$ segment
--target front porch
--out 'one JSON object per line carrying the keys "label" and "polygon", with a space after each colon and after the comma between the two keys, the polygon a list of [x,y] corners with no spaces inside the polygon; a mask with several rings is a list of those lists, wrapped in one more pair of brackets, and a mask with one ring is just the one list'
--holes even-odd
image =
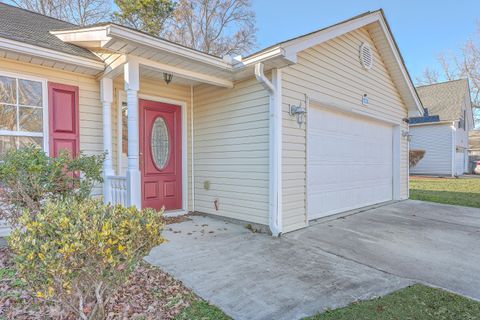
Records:
{"label": "front porch", "polygon": [[[104,178],[103,196],[105,202],[127,206],[135,206],[139,208],[145,206],[145,198],[141,197],[144,189],[142,182],[142,174],[146,167],[144,162],[149,160],[143,151],[150,147],[150,142],[141,140],[146,138],[141,133],[153,128],[143,128],[141,119],[142,109],[141,101],[148,101],[152,103],[160,103],[178,108],[178,115],[181,119],[180,123],[179,134],[169,133],[169,139],[178,139],[174,146],[169,145],[171,156],[180,156],[173,165],[177,165],[174,169],[181,184],[174,192],[182,194],[174,196],[180,197],[180,204],[166,211],[172,214],[181,214],[192,210],[193,164],[192,158],[193,150],[193,123],[194,87],[203,83],[183,73],[170,74],[164,69],[154,68],[148,61],[129,56],[125,58],[123,66],[118,66],[115,72],[111,72],[101,79],[101,92],[103,111],[103,143],[105,147]],[[171,81],[167,83],[165,77],[171,77]],[[166,159],[167,164],[174,160]],[[204,83],[207,87],[213,85]]]}
{"label": "front porch", "polygon": [[[105,180],[102,192],[106,202],[142,207],[144,201],[161,188],[170,195],[178,185],[174,184],[153,187],[142,195],[146,179],[149,156],[142,153],[142,142],[148,140],[140,134],[143,129],[139,101],[145,100],[177,106],[181,111],[181,142],[177,140],[177,149],[181,151],[175,172],[180,176],[181,205],[175,207],[175,212],[197,211],[268,226],[275,235],[281,232],[281,130],[282,124],[281,69],[295,62],[295,58],[280,48],[264,50],[245,58],[226,56],[222,58],[210,55],[114,24],[104,24],[99,26],[51,32],[62,41],[86,48],[96,53],[105,63],[105,69],[97,78],[100,82],[103,120],[102,137],[106,157],[104,166]],[[166,84],[171,75],[174,80]]]}

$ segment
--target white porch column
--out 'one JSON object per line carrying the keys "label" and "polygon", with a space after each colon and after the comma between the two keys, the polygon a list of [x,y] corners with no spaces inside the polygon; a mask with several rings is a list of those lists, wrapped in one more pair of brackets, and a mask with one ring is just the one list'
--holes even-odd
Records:
{"label": "white porch column", "polygon": [[128,205],[141,209],[141,178],[139,164],[139,116],[138,101],[139,79],[139,63],[132,59],[130,57],[124,67],[124,73],[125,87],[127,102],[127,109],[128,113],[127,117],[128,137],[128,157],[127,180],[127,189]]}
{"label": "white porch column", "polygon": [[113,79],[103,78],[101,81],[101,95],[103,110],[103,149],[106,154],[103,166],[104,180],[103,188],[104,202],[108,204],[111,200],[110,197],[109,182],[107,178],[109,176],[114,175],[112,156],[113,152],[112,143],[111,111],[113,99]]}

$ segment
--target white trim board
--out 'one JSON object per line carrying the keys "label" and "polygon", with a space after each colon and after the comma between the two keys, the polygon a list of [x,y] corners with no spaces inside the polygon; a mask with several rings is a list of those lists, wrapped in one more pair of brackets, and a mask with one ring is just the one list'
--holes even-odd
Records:
{"label": "white trim board", "polygon": [[123,154],[123,136],[122,109],[122,105],[124,101],[126,104],[126,94],[124,90],[118,90],[117,97],[117,106],[116,104],[117,112],[117,142],[116,140],[117,146],[117,175],[121,175],[122,168]]}
{"label": "white trim board", "polygon": [[0,37],[0,49],[2,49],[10,51],[28,55],[33,57],[42,58],[57,62],[61,62],[94,70],[98,72],[102,71],[106,68],[102,61],[96,61],[86,58],[61,52],[54,50],[28,44],[23,42],[10,40],[5,38]]}

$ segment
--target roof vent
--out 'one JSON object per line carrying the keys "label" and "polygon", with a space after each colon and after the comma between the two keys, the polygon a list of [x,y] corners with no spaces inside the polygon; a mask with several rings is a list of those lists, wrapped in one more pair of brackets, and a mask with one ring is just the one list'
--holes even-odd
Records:
{"label": "roof vent", "polygon": [[371,48],[369,44],[367,43],[362,43],[360,47],[360,62],[364,69],[368,70],[372,68],[373,64],[373,57]]}

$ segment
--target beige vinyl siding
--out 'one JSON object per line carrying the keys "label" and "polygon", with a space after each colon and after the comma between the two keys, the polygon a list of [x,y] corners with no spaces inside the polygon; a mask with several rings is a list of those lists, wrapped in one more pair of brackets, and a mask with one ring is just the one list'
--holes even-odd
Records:
{"label": "beige vinyl siding", "polygon": [[[268,92],[254,79],[249,79],[235,84],[234,88],[228,89],[205,85],[194,88],[194,148],[195,196],[195,210],[201,212],[268,225],[269,150],[269,122],[268,118],[269,102]],[[215,210],[214,201],[218,200],[218,211]],[[209,188],[204,187],[208,180]]]}
{"label": "beige vinyl siding", "polygon": [[[152,97],[152,99],[165,99],[183,102],[186,106],[185,114],[187,121],[186,120],[187,148],[183,151],[187,153],[187,167],[188,183],[187,187],[188,197],[188,211],[191,211],[192,198],[191,185],[192,181],[191,176],[192,171],[191,156],[191,119],[190,115],[191,99],[191,91],[190,86],[184,86],[172,84],[166,85],[164,81],[148,79],[141,77],[139,95],[144,95]],[[124,86],[123,75],[114,80],[114,100],[112,114],[113,148],[113,155],[114,167],[117,168],[118,151],[117,144],[117,118],[118,92],[124,90]]]}
{"label": "beige vinyl siding", "polygon": [[416,174],[431,174],[452,175],[452,158],[454,150],[452,123],[440,124],[419,125],[411,126],[410,130],[412,137],[410,149],[414,149],[425,150],[424,158],[414,167],[410,169],[411,173]]}
{"label": "beige vinyl siding", "polygon": [[[305,104],[306,97],[329,104],[350,107],[382,119],[400,124],[402,130],[408,128],[401,120],[407,116],[407,110],[369,33],[366,29],[359,29],[298,53],[298,63],[283,69],[283,80],[282,84],[283,96],[283,231],[288,232],[308,225],[306,210],[306,126],[299,127],[295,118],[289,116],[288,111],[290,104]],[[401,141],[401,198],[408,198],[408,165],[407,142],[403,137]],[[373,69],[364,71],[359,60],[359,48],[362,42],[368,42],[372,48],[374,59]],[[366,93],[369,98],[369,106],[361,106],[362,95]]]}
{"label": "beige vinyl siding", "polygon": [[[102,109],[100,100],[99,83],[93,76],[88,76],[37,65],[4,59],[0,58],[0,71],[5,71],[11,73],[16,74],[20,77],[23,75],[29,75],[44,79],[51,82],[75,86],[79,86],[79,106],[80,140],[80,150],[87,155],[101,154],[103,149],[102,128]],[[93,191],[94,195],[101,195],[102,191],[101,186],[97,186]]]}

